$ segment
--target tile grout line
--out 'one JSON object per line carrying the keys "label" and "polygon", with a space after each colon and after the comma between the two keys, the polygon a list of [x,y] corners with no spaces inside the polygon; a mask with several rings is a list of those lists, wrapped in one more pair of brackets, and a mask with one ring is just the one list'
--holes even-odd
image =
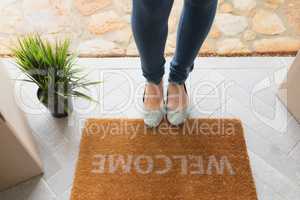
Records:
{"label": "tile grout line", "polygon": [[300,145],[300,138],[297,143],[296,141],[296,143],[290,150],[287,155],[290,157],[294,149],[299,145]]}
{"label": "tile grout line", "polygon": [[54,192],[47,182],[44,178],[43,176],[42,179],[41,179],[47,188],[55,198],[56,200],[58,198],[57,194]]}

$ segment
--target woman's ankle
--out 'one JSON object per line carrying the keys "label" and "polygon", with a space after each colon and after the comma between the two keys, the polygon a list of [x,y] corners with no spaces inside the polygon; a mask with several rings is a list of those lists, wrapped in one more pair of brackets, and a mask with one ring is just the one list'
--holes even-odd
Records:
{"label": "woman's ankle", "polygon": [[145,108],[152,110],[160,109],[162,105],[163,99],[163,85],[162,81],[158,84],[157,84],[149,82],[145,85],[144,104]]}
{"label": "woman's ankle", "polygon": [[185,84],[178,84],[173,82],[169,82],[168,88],[167,105],[168,108],[174,110],[180,110],[184,109],[188,106],[189,102],[189,100],[186,89]]}

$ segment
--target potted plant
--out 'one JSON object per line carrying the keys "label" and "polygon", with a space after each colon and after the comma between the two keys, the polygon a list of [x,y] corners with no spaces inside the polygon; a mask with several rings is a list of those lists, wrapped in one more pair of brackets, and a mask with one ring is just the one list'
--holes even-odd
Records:
{"label": "potted plant", "polygon": [[35,83],[38,87],[37,96],[40,102],[46,106],[54,117],[60,118],[65,117],[73,110],[72,97],[78,97],[90,100],[94,100],[83,92],[82,89],[88,89],[89,86],[101,83],[99,82],[90,82],[85,79],[86,76],[81,75],[81,70],[76,67],[76,54],[69,54],[70,41],[68,40],[57,41],[53,44],[46,40],[44,40],[38,35],[29,35],[18,40],[18,44],[12,51],[15,56],[15,61],[18,67],[29,79],[22,80],[25,81]]}

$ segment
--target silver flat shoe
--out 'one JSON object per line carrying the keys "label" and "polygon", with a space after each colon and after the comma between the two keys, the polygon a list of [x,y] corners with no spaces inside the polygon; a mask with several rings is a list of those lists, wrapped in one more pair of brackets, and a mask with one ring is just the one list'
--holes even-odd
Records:
{"label": "silver flat shoe", "polygon": [[[187,107],[181,110],[173,110],[167,107],[166,106],[167,118],[168,122],[172,125],[177,126],[182,124],[188,119],[190,111],[189,106],[187,106]],[[187,90],[185,85],[184,83],[185,92],[187,93]],[[167,100],[168,102],[168,92],[167,94]],[[167,104],[169,102],[165,103]]]}
{"label": "silver flat shoe", "polygon": [[[165,115],[166,111],[164,101],[163,99],[160,108],[161,109],[155,110],[150,110],[144,107],[143,105],[143,117],[145,125],[151,128],[155,128],[155,127],[159,126],[159,125],[163,119]],[[145,92],[144,90],[143,101],[144,103],[145,97]]]}

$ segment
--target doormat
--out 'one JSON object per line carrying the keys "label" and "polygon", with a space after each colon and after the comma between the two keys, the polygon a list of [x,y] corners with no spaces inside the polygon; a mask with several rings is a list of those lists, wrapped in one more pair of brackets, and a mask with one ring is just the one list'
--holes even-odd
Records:
{"label": "doormat", "polygon": [[152,129],[146,127],[141,119],[89,119],[86,123],[83,133],[73,187],[71,196],[71,200],[119,200],[123,199],[138,200],[150,200],[157,199],[172,200],[176,199],[191,200],[199,199],[204,200],[257,200],[256,190],[251,171],[242,125],[238,119],[190,119],[182,126],[176,128],[163,121],[159,127]]}

